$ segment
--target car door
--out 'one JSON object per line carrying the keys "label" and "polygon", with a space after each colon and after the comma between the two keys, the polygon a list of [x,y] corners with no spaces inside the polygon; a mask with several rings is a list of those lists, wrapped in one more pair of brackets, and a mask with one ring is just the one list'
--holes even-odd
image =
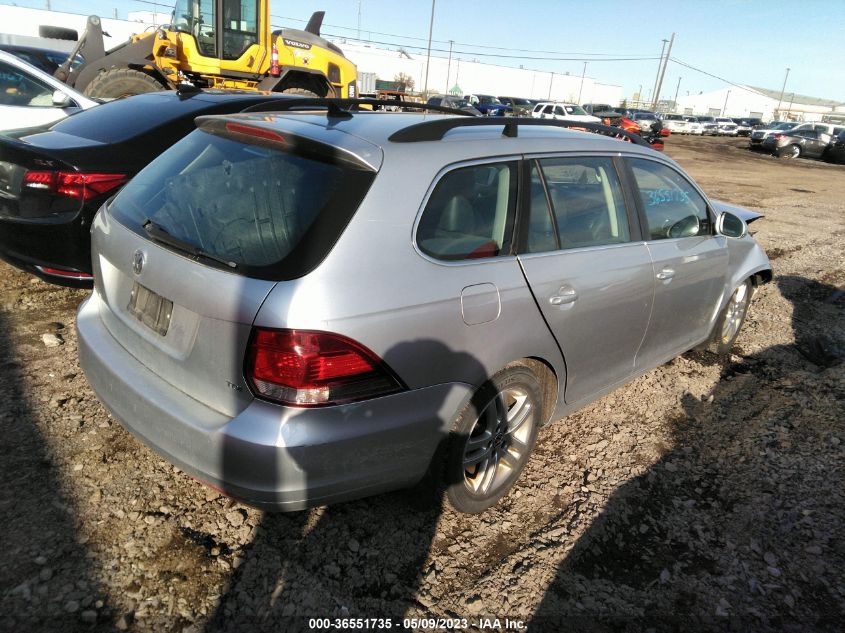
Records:
{"label": "car door", "polygon": [[654,299],[651,317],[636,363],[638,367],[656,366],[704,341],[711,331],[726,280],[728,259],[725,238],[714,233],[714,217],[704,197],[686,176],[673,166],[661,161],[648,158],[628,157],[625,161],[635,190],[646,244],[653,262],[655,282]]}
{"label": "car door", "polygon": [[46,83],[28,73],[21,68],[0,60],[0,129],[11,129],[41,125],[57,120],[78,109],[78,107],[68,107],[67,111],[53,103],[53,88]]}
{"label": "car door", "polygon": [[538,305],[565,358],[567,373],[565,400],[569,403],[587,399],[633,374],[636,354],[647,328],[654,285],[654,273],[648,249],[642,241],[630,199],[625,197],[614,158],[595,156],[567,156],[532,159],[525,166],[529,187],[523,203],[519,259],[523,272]]}

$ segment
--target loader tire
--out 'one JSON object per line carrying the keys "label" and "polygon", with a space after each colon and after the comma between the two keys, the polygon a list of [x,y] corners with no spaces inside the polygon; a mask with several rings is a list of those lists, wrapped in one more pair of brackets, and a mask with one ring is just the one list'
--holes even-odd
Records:
{"label": "loader tire", "polygon": [[299,96],[310,98],[320,98],[320,95],[308,89],[299,87],[290,87],[292,88],[287,88],[281,91],[284,94]]}
{"label": "loader tire", "polygon": [[121,98],[134,95],[163,90],[167,88],[154,78],[140,71],[128,68],[118,68],[104,71],[91,81],[83,91],[86,96],[98,98]]}

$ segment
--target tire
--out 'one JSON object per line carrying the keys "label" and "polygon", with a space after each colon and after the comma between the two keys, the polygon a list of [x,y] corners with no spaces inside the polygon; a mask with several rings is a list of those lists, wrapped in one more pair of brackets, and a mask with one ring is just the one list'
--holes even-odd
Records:
{"label": "tire", "polygon": [[747,279],[735,289],[727,303],[720,313],[715,326],[709,347],[710,351],[720,355],[726,355],[730,353],[743,325],[753,292],[753,287],[750,279]]}
{"label": "tire", "polygon": [[443,466],[443,481],[447,501],[456,511],[471,514],[479,513],[494,505],[507,494],[521,473],[535,445],[543,411],[542,388],[536,375],[524,365],[512,364],[500,371],[482,385],[456,419],[448,443]]}
{"label": "tire", "polygon": [[310,98],[320,98],[320,95],[308,89],[300,87],[291,87],[280,91],[285,94],[300,96]]}
{"label": "tire", "polygon": [[801,148],[797,145],[792,144],[784,148],[778,152],[778,158],[786,160],[797,158],[801,155]]}
{"label": "tire", "polygon": [[92,80],[84,90],[86,96],[101,98],[119,98],[162,90],[167,88],[149,75],[137,70],[126,68],[118,68],[104,71]]}

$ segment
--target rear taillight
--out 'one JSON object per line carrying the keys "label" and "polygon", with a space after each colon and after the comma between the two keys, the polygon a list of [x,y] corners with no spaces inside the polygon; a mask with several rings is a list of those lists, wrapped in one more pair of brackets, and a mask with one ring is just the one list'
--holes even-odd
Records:
{"label": "rear taillight", "polygon": [[319,331],[297,330],[276,330],[257,328],[253,330],[246,361],[246,373],[248,381],[256,395],[288,405],[308,407],[340,404],[385,395],[399,391],[404,387],[375,354],[358,343],[340,335]]}
{"label": "rear taillight", "polygon": [[109,192],[123,185],[128,179],[127,174],[69,172],[61,171],[28,171],[24,174],[23,187],[31,190],[44,191],[85,201]]}

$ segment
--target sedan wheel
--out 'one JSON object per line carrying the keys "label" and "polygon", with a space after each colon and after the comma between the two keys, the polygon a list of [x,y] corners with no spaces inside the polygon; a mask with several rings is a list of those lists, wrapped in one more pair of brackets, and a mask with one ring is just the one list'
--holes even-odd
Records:
{"label": "sedan wheel", "polygon": [[752,285],[750,280],[746,280],[738,286],[723,309],[718,318],[711,348],[716,354],[729,354],[739,334],[748,310],[752,293]]}
{"label": "sedan wheel", "polygon": [[787,160],[797,158],[801,155],[801,148],[797,145],[793,144],[782,149],[778,155],[780,159],[785,159]]}
{"label": "sedan wheel", "polygon": [[455,509],[462,512],[478,513],[493,505],[509,491],[524,467],[535,443],[541,418],[542,401],[539,383],[533,372],[522,366],[512,366],[498,373],[481,387],[456,421],[446,467],[447,498]]}

